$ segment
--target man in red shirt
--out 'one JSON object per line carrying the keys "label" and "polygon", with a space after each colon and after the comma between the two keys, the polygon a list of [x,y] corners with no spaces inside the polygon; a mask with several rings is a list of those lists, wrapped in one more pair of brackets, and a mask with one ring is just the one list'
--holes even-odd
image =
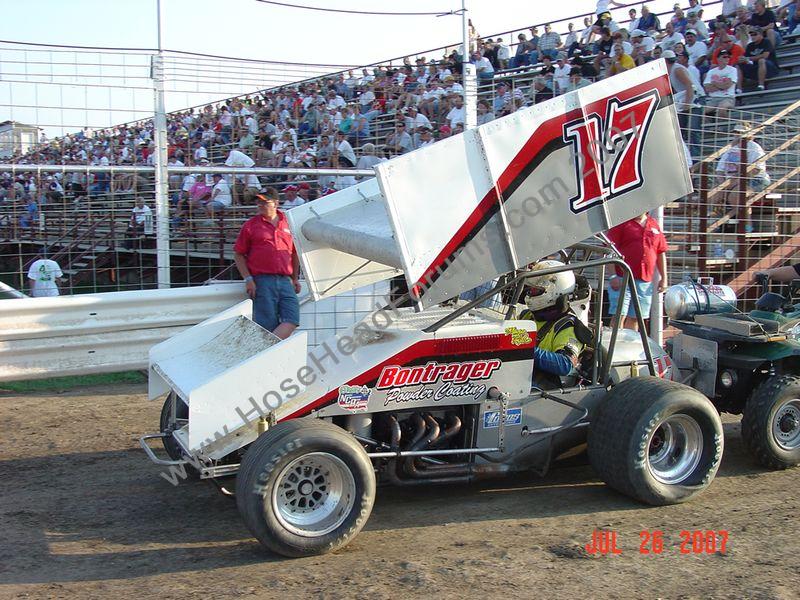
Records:
{"label": "man in red shirt", "polygon": [[[658,293],[665,291],[667,286],[666,256],[667,244],[666,239],[657,221],[646,213],[610,229],[607,235],[617,248],[632,271],[643,318],[648,318],[653,294],[653,278],[656,268],[660,275]],[[630,300],[630,291],[624,290],[622,311],[624,328],[638,330],[638,324]],[[620,293],[622,271],[617,268],[617,274],[609,281],[609,311],[613,315],[616,311]]]}
{"label": "man in red shirt", "polygon": [[713,52],[712,57],[712,65],[717,66],[719,65],[718,58],[720,50],[727,50],[730,55],[729,64],[732,66],[736,66],[744,53],[744,49],[740,45],[736,44],[731,36],[725,33],[723,38],[722,36],[719,44]]}
{"label": "man in red shirt", "polygon": [[290,229],[284,213],[278,210],[278,191],[269,187],[263,194],[256,195],[258,214],[245,222],[234,245],[234,258],[238,271],[245,280],[247,293],[254,300],[253,320],[282,339],[289,337],[299,324],[299,305],[297,294],[300,290],[299,277],[299,260],[294,246]]}

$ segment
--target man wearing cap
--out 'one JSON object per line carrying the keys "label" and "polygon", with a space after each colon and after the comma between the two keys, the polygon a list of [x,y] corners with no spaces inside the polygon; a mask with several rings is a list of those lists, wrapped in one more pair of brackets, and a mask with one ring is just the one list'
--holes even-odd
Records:
{"label": "man wearing cap", "polygon": [[715,112],[719,118],[726,118],[729,110],[735,106],[735,91],[738,85],[738,70],[729,64],[731,56],[728,50],[720,49],[717,55],[718,64],[708,71],[704,79],[704,87],[708,95],[706,102],[706,112]]}
{"label": "man wearing cap", "polygon": [[664,50],[662,56],[666,61],[674,99],[679,113],[679,119],[682,133],[688,140],[692,160],[697,160],[700,155],[700,145],[702,136],[701,125],[702,114],[700,107],[696,106],[695,99],[694,83],[688,69],[677,62],[677,55],[671,50]]}
{"label": "man wearing cap", "polygon": [[[433,144],[436,140],[434,139],[432,130],[428,128],[421,128],[419,135],[419,142],[417,148],[422,148]],[[479,120],[480,122],[480,115]]]}
{"label": "man wearing cap", "polygon": [[697,68],[702,72],[707,71],[706,60],[708,50],[707,46],[704,42],[697,40],[697,32],[693,29],[687,29],[685,33],[685,49],[689,56],[689,63]]}
{"label": "man wearing cap", "polygon": [[430,120],[424,115],[419,112],[416,106],[412,105],[407,108],[405,119],[406,127],[407,132],[412,136],[416,136],[421,128],[431,128],[432,126]]}
{"label": "man wearing cap", "polygon": [[[734,67],[739,64],[739,59],[744,55],[744,48],[738,44],[734,43],[733,37],[726,31],[718,33],[718,40],[715,40],[716,47],[712,55],[711,62],[713,66],[719,65],[718,57],[719,53],[723,50],[727,51],[730,56],[728,64]],[[737,90],[741,87],[741,82],[738,83]]]}
{"label": "man wearing cap", "polygon": [[557,63],[554,70],[553,79],[558,93],[564,93],[569,85],[569,79],[572,67],[567,60],[567,55],[563,52],[559,52],[557,56]]}
{"label": "man wearing cap", "polygon": [[758,81],[758,90],[764,90],[767,77],[775,77],[779,72],[774,46],[764,36],[762,29],[758,27],[751,27],[749,31],[750,42],[745,49],[744,55],[740,58],[739,65],[744,78]]}
{"label": "man wearing cap", "polygon": [[454,106],[447,114],[445,118],[448,122],[451,129],[459,122],[463,124],[465,121],[465,110],[463,97],[459,95],[454,98]]}
{"label": "man wearing cap", "polygon": [[511,102],[511,95],[507,82],[499,82],[496,89],[496,93],[492,103],[493,112],[498,115],[503,109],[506,104]]}
{"label": "man wearing cap", "polygon": [[[738,134],[733,144],[720,158],[715,169],[719,183],[732,179],[737,180],[740,176],[743,161],[746,165],[747,175],[747,187],[755,193],[764,191],[771,183],[771,179],[767,171],[766,153],[761,145],[754,141],[752,132],[753,126],[748,122],[742,120],[734,129],[734,134]],[[740,204],[739,191],[735,189],[728,189],[723,192],[722,205],[726,211]],[[751,219],[753,208],[748,206],[744,209],[745,223],[745,234],[753,231],[753,223]],[[741,150],[742,143],[746,144],[744,157]]]}
{"label": "man wearing cap", "polygon": [[253,321],[282,339],[289,337],[299,324],[299,303],[296,295],[300,292],[299,275],[299,262],[288,223],[283,212],[278,209],[278,192],[273,188],[269,188],[256,197],[258,214],[245,222],[234,245],[234,260],[238,270],[245,282],[248,295],[253,299]]}
{"label": "man wearing cap", "polygon": [[386,140],[385,145],[393,155],[398,155],[406,153],[413,149],[413,140],[406,130],[406,125],[404,121],[396,124],[395,131],[388,136]]}
{"label": "man wearing cap", "polygon": [[302,200],[298,198],[297,193],[299,189],[295,184],[290,184],[283,187],[284,199],[281,205],[281,209],[287,210],[303,204]]}
{"label": "man wearing cap", "polygon": [[646,32],[640,29],[635,29],[630,32],[631,41],[633,47],[631,55],[638,66],[652,60],[652,53],[655,47],[655,40],[646,34]]}
{"label": "man wearing cap", "polygon": [[577,66],[573,66],[570,73],[570,78],[569,85],[567,91],[575,91],[584,87],[588,86],[592,83],[583,77],[581,67]]}
{"label": "man wearing cap", "polygon": [[305,182],[301,182],[297,185],[298,189],[297,194],[302,203],[306,203],[311,201],[310,194],[311,187],[310,187],[309,183]]}

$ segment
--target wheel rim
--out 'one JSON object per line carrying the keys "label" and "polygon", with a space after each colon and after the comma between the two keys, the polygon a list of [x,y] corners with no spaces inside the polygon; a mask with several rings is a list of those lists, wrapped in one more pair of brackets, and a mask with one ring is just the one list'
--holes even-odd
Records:
{"label": "wheel rim", "polygon": [[318,452],[306,454],[290,462],[280,473],[272,493],[272,506],[277,519],[288,530],[303,537],[315,537],[324,535],[334,530],[342,524],[350,513],[355,501],[356,485],[351,471],[341,459],[329,453]]}
{"label": "wheel rim", "polygon": [[786,450],[794,450],[800,447],[800,399],[791,399],[782,403],[777,409],[773,418],[772,427],[773,436],[777,444],[782,448]]}
{"label": "wheel rim", "polygon": [[700,426],[693,417],[683,414],[669,416],[661,421],[649,440],[648,451],[648,468],[655,479],[664,484],[678,484],[687,479],[696,469],[701,459],[703,447],[703,438]]}

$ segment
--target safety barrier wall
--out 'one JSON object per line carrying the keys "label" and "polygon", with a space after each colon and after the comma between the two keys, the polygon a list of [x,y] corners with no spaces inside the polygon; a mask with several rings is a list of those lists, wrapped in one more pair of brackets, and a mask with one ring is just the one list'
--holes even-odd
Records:
{"label": "safety barrier wall", "polygon": [[[8,381],[142,369],[147,368],[147,358],[150,347],[246,299],[243,282],[234,282],[190,288],[118,292],[61,297],[0,300],[0,381]],[[301,329],[309,332],[308,345],[313,348],[324,339],[351,325],[387,302],[388,284],[383,282],[318,302],[301,301]]]}

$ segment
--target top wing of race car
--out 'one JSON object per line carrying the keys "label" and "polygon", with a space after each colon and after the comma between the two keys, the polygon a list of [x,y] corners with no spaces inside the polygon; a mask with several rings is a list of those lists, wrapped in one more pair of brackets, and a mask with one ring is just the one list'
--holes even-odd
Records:
{"label": "top wing of race car", "polygon": [[659,60],[525,109],[376,166],[376,178],[291,210],[288,214],[303,267],[313,298],[318,299],[402,273],[419,307],[426,308],[691,192],[691,186],[665,62]]}

